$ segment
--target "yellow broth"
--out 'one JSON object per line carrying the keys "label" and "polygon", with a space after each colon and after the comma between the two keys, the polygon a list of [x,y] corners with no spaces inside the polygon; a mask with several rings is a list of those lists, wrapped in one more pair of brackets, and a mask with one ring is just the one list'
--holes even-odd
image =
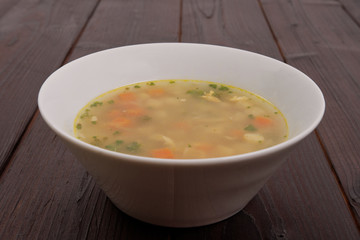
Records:
{"label": "yellow broth", "polygon": [[219,157],[240,154],[260,150],[278,144],[286,139],[288,130],[285,118],[277,108],[269,102],[259,96],[239,88],[212,82],[189,80],[159,80],[150,82],[145,82],[122,87],[103,94],[90,102],[79,112],[75,120],[74,127],[75,136],[81,140],[99,147],[118,152],[148,157],[186,159]]}

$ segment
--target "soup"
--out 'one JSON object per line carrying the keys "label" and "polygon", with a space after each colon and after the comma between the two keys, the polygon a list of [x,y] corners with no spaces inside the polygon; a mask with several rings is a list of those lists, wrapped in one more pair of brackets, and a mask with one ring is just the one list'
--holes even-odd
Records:
{"label": "soup", "polygon": [[239,88],[212,82],[192,80],[156,80],[158,81],[143,82],[118,88],[101,95],[90,102],[78,113],[74,125],[74,133],[77,138],[93,145],[113,151],[142,156],[161,158],[189,159],[223,157],[255,151],[269,147],[284,141],[287,137],[288,130],[285,118],[277,108],[269,102],[259,96]]}

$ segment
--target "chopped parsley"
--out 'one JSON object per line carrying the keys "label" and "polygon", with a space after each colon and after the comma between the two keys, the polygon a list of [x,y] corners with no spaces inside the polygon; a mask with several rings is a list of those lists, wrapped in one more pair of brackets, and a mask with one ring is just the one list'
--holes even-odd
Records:
{"label": "chopped parsley", "polygon": [[148,121],[152,119],[150,116],[146,115],[142,117],[143,122],[144,121]]}
{"label": "chopped parsley", "polygon": [[141,145],[137,142],[132,142],[126,146],[126,148],[129,152],[136,153],[140,150]]}
{"label": "chopped parsley", "polygon": [[249,114],[248,116],[250,119],[254,119],[255,118],[253,114]]}
{"label": "chopped parsley", "polygon": [[134,88],[141,88],[141,86],[137,85],[135,85]]}
{"label": "chopped parsley", "polygon": [[122,140],[117,140],[112,144],[106,145],[105,148],[112,151],[116,151],[121,152],[120,148],[119,150],[120,146],[124,143],[123,142]]}
{"label": "chopped parsley", "polygon": [[257,131],[257,129],[251,124],[249,125],[248,126],[244,128],[244,130],[252,132]]}
{"label": "chopped parsley", "polygon": [[152,86],[156,85],[155,84],[154,82],[148,82],[147,85]]}
{"label": "chopped parsley", "polygon": [[110,100],[106,102],[109,104],[113,104],[114,102],[114,100]]}
{"label": "chopped parsley", "polygon": [[90,117],[89,110],[90,112],[90,109],[86,109],[84,113],[80,115],[80,119],[84,119],[85,118]]}
{"label": "chopped parsley", "polygon": [[102,143],[101,140],[96,136],[91,137],[93,138],[92,144],[96,146],[101,146]]}
{"label": "chopped parsley", "polygon": [[219,88],[220,91],[227,91],[230,89],[228,87],[221,85]]}
{"label": "chopped parsley", "polygon": [[79,131],[82,127],[82,124],[80,123],[79,122],[76,126],[76,127]]}
{"label": "chopped parsley", "polygon": [[168,82],[171,84],[176,83],[174,82],[176,81],[172,80]]}
{"label": "chopped parsley", "polygon": [[106,145],[105,148],[112,151],[116,151],[116,149],[114,145]]}
{"label": "chopped parsley", "polygon": [[193,89],[195,90],[189,90],[185,93],[190,94],[196,96],[200,96],[204,95],[204,91],[197,89]]}
{"label": "chopped parsley", "polygon": [[216,89],[217,88],[217,84],[209,84],[209,87]]}
{"label": "chopped parsley", "polygon": [[103,103],[98,101],[96,101],[89,106],[92,107],[102,106]]}

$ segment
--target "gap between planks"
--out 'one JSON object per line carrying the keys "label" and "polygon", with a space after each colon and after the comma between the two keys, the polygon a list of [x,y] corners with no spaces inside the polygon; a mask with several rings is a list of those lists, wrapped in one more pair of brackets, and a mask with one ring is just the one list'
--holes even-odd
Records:
{"label": "gap between planks", "polygon": [[6,171],[7,168],[9,168],[10,164],[16,153],[18,148],[24,140],[25,138],[29,133],[31,128],[39,114],[39,112],[38,108],[36,108],[29,121],[26,125],[24,129],[20,135],[18,139],[15,143],[11,150],[7,159],[8,160],[5,160],[4,164],[0,166],[0,182],[2,177]]}
{"label": "gap between planks", "polygon": [[261,4],[261,0],[257,0],[259,7],[269,29],[271,33],[273,39],[276,44],[278,50],[281,56],[281,60],[286,63],[287,63],[284,53],[282,49],[274,32],[272,28],[269,20],[267,16],[264,8],[262,2]]}
{"label": "gap between planks", "polygon": [[94,7],[90,13],[86,21],[83,26],[79,32],[77,36],[74,40],[65,57],[61,65],[62,66],[68,62],[74,50],[87,27],[90,20],[93,16],[99,5],[101,1],[102,0],[98,0]]}
{"label": "gap between planks", "polygon": [[341,7],[346,14],[355,24],[356,25],[360,28],[360,23],[357,18],[353,15],[343,3],[341,3]]}
{"label": "gap between planks", "polygon": [[329,166],[335,180],[340,190],[342,196],[344,200],[345,204],[348,209],[359,232],[360,232],[360,224],[358,221],[351,204],[346,194],[344,187],[342,186],[340,178],[336,172],[335,168],[330,159],[330,157],[327,150],[326,149],[317,130],[315,130],[315,134],[318,141],[319,142]]}

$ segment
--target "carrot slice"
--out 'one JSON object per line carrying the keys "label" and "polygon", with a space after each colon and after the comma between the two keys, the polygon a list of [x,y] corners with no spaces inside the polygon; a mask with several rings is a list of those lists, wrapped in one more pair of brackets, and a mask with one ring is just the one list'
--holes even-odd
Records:
{"label": "carrot slice", "polygon": [[188,123],[184,121],[179,121],[174,123],[174,127],[175,129],[179,129],[182,130],[187,131],[191,129],[191,125]]}
{"label": "carrot slice", "polygon": [[235,129],[233,130],[229,133],[230,138],[231,137],[238,138],[242,138],[244,134],[244,131],[240,129]]}
{"label": "carrot slice", "polygon": [[159,158],[164,158],[173,159],[174,157],[174,155],[171,149],[167,148],[162,148],[158,149],[155,149],[151,151],[151,155],[154,157]]}
{"label": "carrot slice", "polygon": [[214,145],[209,143],[199,143],[194,145],[195,148],[204,152],[208,152],[214,149]]}
{"label": "carrot slice", "polygon": [[132,92],[126,92],[119,94],[119,97],[121,101],[132,101],[136,100],[136,95]]}
{"label": "carrot slice", "polygon": [[257,116],[254,120],[254,125],[258,126],[259,127],[267,127],[272,125],[273,124],[273,120],[267,117]]}
{"label": "carrot slice", "polygon": [[117,109],[115,109],[111,110],[110,112],[108,112],[107,116],[112,119],[119,117],[122,115],[121,111]]}
{"label": "carrot slice", "polygon": [[155,97],[159,97],[164,95],[165,94],[165,90],[161,88],[154,88],[150,89],[147,91],[150,96]]}
{"label": "carrot slice", "polygon": [[131,120],[127,118],[123,117],[118,117],[114,119],[109,123],[110,128],[111,127],[118,128],[126,127],[130,127],[132,124]]}
{"label": "carrot slice", "polygon": [[145,114],[145,110],[143,108],[138,107],[134,108],[128,109],[124,112],[126,116],[131,116],[135,117],[142,116]]}

